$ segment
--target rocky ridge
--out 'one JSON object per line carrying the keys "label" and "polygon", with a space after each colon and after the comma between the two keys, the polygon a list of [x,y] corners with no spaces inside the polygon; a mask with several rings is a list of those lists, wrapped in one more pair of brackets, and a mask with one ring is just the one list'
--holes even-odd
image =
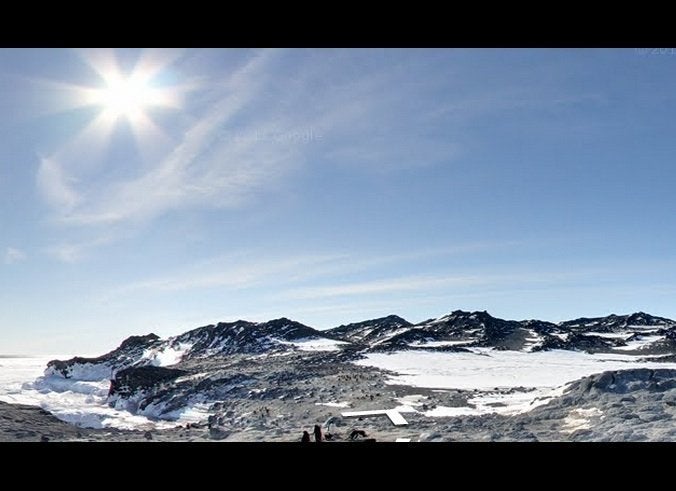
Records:
{"label": "rocky ridge", "polygon": [[[648,357],[653,361],[671,361],[676,353],[676,321],[639,312],[631,315],[584,318],[558,323],[535,320],[518,321],[498,319],[484,311],[472,312],[458,310],[444,316],[414,324],[394,315],[321,331],[285,318],[259,323],[240,321],[204,326],[164,340],[153,334],[130,337],[114,350],[97,358],[78,358],[50,361],[44,375],[82,380],[111,379],[108,405],[153,418],[176,419],[189,407],[203,406],[208,409],[202,422],[222,438],[243,431],[266,431],[269,439],[282,438],[294,429],[280,421],[280,416],[302,409],[301,414],[295,414],[292,425],[315,422],[331,407],[388,407],[394,399],[392,387],[386,383],[387,372],[350,363],[371,352],[416,351],[467,351],[476,347],[529,352],[553,350],[575,350],[593,353],[617,353]],[[466,403],[466,397],[458,392],[458,404]],[[501,416],[480,416],[499,421]],[[432,394],[431,405],[441,396]]]}

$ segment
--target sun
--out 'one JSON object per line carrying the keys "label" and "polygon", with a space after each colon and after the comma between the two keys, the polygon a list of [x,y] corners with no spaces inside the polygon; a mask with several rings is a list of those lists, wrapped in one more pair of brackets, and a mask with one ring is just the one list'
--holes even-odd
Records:
{"label": "sun", "polygon": [[110,73],[104,78],[105,86],[92,91],[89,102],[102,108],[106,119],[115,120],[123,117],[129,120],[137,120],[143,116],[146,109],[152,106],[165,105],[162,95],[162,90],[153,86],[147,78],[138,73],[125,77],[118,73]]}
{"label": "sun", "polygon": [[134,79],[133,77],[126,78],[114,77],[107,81],[106,87],[97,91],[95,103],[100,104],[109,115],[115,118],[123,117],[132,118],[136,116],[147,107],[157,103],[157,90],[143,80]]}
{"label": "sun", "polygon": [[[99,78],[97,85],[82,85],[54,82],[49,85],[62,90],[60,100],[65,103],[58,111],[74,110],[81,108],[91,108],[95,110],[91,119],[80,131],[62,145],[54,154],[61,158],[65,155],[79,155],[85,152],[103,153],[115,135],[123,137],[130,135],[135,139],[137,149],[143,159],[155,158],[158,153],[169,146],[172,140],[155,121],[155,117],[167,121],[173,111],[182,110],[184,106],[184,95],[194,90],[194,86],[188,83],[178,84],[181,72],[170,68],[181,55],[182,50],[141,50],[132,69],[123,69],[114,50],[97,50],[76,51],[81,59]],[[115,132],[126,125],[129,131]]]}
{"label": "sun", "polygon": [[80,87],[80,104],[84,106],[93,106],[101,109],[97,123],[110,126],[121,120],[126,120],[139,131],[153,123],[147,113],[152,106],[177,109],[181,106],[180,88],[160,83],[158,77],[171,61],[171,58],[163,57],[161,52],[145,51],[141,53],[132,71],[123,71],[113,50],[97,51],[83,52],[84,60],[99,76],[102,82],[99,87]]}

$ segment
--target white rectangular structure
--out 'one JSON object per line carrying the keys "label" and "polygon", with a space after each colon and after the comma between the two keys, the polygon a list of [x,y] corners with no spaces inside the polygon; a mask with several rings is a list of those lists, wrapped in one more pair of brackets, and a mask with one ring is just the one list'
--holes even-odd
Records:
{"label": "white rectangular structure", "polygon": [[404,417],[397,411],[393,409],[389,410],[382,410],[360,411],[344,412],[340,414],[344,417],[358,417],[379,416],[384,415],[389,418],[393,425],[397,426],[406,425],[408,424]]}

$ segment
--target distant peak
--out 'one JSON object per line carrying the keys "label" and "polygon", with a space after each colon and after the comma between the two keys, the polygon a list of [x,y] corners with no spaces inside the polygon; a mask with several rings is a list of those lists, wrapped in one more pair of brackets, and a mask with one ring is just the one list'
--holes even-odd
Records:
{"label": "distant peak", "polygon": [[392,314],[383,317],[375,318],[348,324],[339,327],[345,327],[352,326],[373,324],[388,323],[400,323],[406,325],[412,325],[409,321],[399,316]]}
{"label": "distant peak", "polygon": [[248,325],[252,323],[242,320],[238,320],[233,322],[218,322],[215,326],[209,325],[211,326],[205,326],[206,329],[212,329],[221,330],[233,328],[244,325]]}
{"label": "distant peak", "polygon": [[387,316],[380,319],[375,319],[378,320],[385,320],[398,322],[407,323],[409,322],[405,319],[399,316],[394,314],[391,314]]}
{"label": "distant peak", "polygon": [[467,317],[473,315],[483,317],[492,317],[486,310],[480,311],[473,311],[455,310],[450,314],[451,316],[460,317]]}
{"label": "distant peak", "polygon": [[131,348],[132,347],[144,345],[157,340],[160,339],[159,336],[153,333],[147,335],[143,335],[131,336],[127,338],[120,344],[119,349]]}
{"label": "distant peak", "polygon": [[280,317],[282,318],[273,319],[262,323],[262,324],[266,324],[271,323],[269,324],[290,323],[295,323],[297,322],[285,317]]}
{"label": "distant peak", "polygon": [[658,318],[650,314],[644,313],[646,312],[639,311],[627,316],[627,321],[630,322],[640,321],[644,321],[663,320],[660,318]]}

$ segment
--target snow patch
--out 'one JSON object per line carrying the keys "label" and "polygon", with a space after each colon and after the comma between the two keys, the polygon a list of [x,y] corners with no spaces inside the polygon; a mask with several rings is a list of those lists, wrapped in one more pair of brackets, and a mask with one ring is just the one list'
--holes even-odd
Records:
{"label": "snow patch", "polygon": [[[219,401],[211,401],[207,402],[202,401],[198,402],[195,402],[175,411],[163,414],[161,418],[169,420],[173,423],[164,423],[165,425],[176,426],[176,424],[198,423],[203,422],[213,413],[209,410],[213,403]],[[160,408],[158,407],[153,411],[155,417],[159,417]]]}
{"label": "snow patch", "polygon": [[531,352],[537,347],[541,346],[543,341],[542,337],[536,334],[532,336],[526,337],[525,342],[523,347],[523,351]]}
{"label": "snow patch", "polygon": [[587,332],[583,334],[585,335],[592,336],[596,336],[604,338],[613,339],[625,339],[631,336],[633,334],[624,332],[620,333],[613,333],[591,332]]}
{"label": "snow patch", "polygon": [[345,342],[326,338],[304,338],[293,341],[275,340],[283,344],[292,345],[303,351],[334,351],[340,349],[339,345],[349,344]]}
{"label": "snow patch", "polygon": [[175,346],[165,346],[159,349],[153,349],[147,350],[142,354],[142,359],[147,360],[150,365],[163,367],[173,365],[181,361],[182,357],[191,349],[193,345],[189,343],[179,343]]}
{"label": "snow patch", "polygon": [[419,412],[417,408],[422,406],[423,404],[422,400],[425,399],[425,396],[420,394],[414,394],[401,397],[394,399],[401,404],[394,409],[399,412],[411,413],[415,413]]}
{"label": "snow patch", "polygon": [[656,332],[660,330],[662,328],[667,328],[670,326],[664,325],[657,325],[659,326],[651,325],[628,325],[627,328],[633,330],[637,331],[641,331],[645,333],[650,332]]}
{"label": "snow patch", "polygon": [[[89,364],[82,364],[73,373],[83,375],[84,379],[78,380],[74,378],[65,379],[61,373],[43,369],[50,360],[67,358],[67,356],[52,356],[47,357],[3,359],[0,374],[0,400],[11,404],[23,404],[41,407],[59,419],[82,427],[101,428],[113,427],[123,429],[158,429],[174,427],[176,425],[165,422],[153,421],[143,416],[109,407],[107,401],[110,371],[99,371],[104,377],[98,380],[91,380],[97,369],[97,365]],[[41,376],[43,372],[49,374]]]}
{"label": "snow patch", "polygon": [[453,346],[464,345],[469,344],[473,342],[473,340],[449,340],[447,341],[417,341],[409,343],[408,342],[408,346],[415,347],[430,347]]}
{"label": "snow patch", "polygon": [[[470,348],[471,352],[445,353],[422,351],[400,351],[389,354],[383,353],[370,353],[364,359],[356,361],[356,365],[373,366],[399,374],[388,378],[387,383],[439,389],[477,390],[481,391],[467,401],[473,407],[455,408],[444,408],[440,406],[424,413],[429,416],[454,416],[468,414],[498,413],[509,415],[527,411],[546,403],[553,397],[563,394],[566,384],[583,377],[604,371],[637,368],[676,368],[676,363],[639,362],[635,356],[620,354],[590,354],[583,352],[560,350],[532,352],[493,350],[489,348]],[[406,401],[406,405],[412,407],[411,401]]]}
{"label": "snow patch", "polygon": [[66,370],[66,376],[64,376],[63,372],[52,367],[47,367],[44,371],[45,377],[57,377],[83,381],[98,381],[104,379],[110,379],[113,374],[113,370],[112,366],[106,363],[88,363],[76,363],[70,366]]}
{"label": "snow patch", "polygon": [[454,417],[461,416],[474,415],[478,414],[477,409],[465,406],[459,407],[452,407],[438,406],[431,410],[425,412],[424,415],[428,417]]}
{"label": "snow patch", "polygon": [[571,411],[564,420],[563,428],[560,432],[565,433],[572,433],[578,430],[591,428],[591,418],[595,416],[599,416],[604,413],[598,408],[591,408],[585,409],[579,408]]}
{"label": "snow patch", "polygon": [[350,403],[346,401],[342,401],[344,402],[331,402],[319,403],[315,403],[315,405],[342,408],[350,407]]}
{"label": "snow patch", "polygon": [[662,340],[664,338],[661,336],[645,336],[640,339],[632,341],[627,342],[626,346],[617,347],[614,349],[622,351],[630,351],[643,349],[654,342]]}
{"label": "snow patch", "polygon": [[410,327],[405,327],[397,329],[396,329],[392,331],[387,335],[377,341],[373,343],[373,346],[381,344],[402,333],[412,330],[412,328]]}
{"label": "snow patch", "polygon": [[389,378],[389,383],[431,388],[478,389],[492,389],[496,387],[556,387],[579,378],[604,371],[634,368],[676,368],[676,363],[639,362],[634,356],[621,354],[591,354],[576,351],[556,350],[527,353],[518,351],[494,350],[487,348],[471,348],[471,352],[445,353],[422,351],[399,351],[392,353],[370,353],[363,359],[356,361],[357,365],[372,366],[396,372],[400,375]]}

